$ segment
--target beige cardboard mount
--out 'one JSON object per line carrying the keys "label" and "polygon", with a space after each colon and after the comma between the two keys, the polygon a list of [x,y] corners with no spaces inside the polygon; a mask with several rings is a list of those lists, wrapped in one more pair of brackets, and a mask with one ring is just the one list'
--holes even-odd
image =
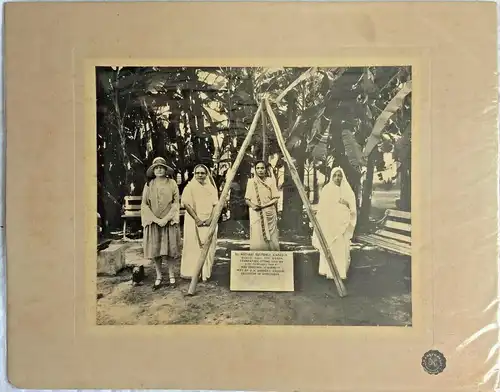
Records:
{"label": "beige cardboard mount", "polygon": [[[8,302],[8,378],[18,388],[54,389],[65,388],[139,388],[301,391],[485,391],[493,389],[493,380],[483,381],[496,360],[487,356],[498,339],[495,329],[463,344],[477,332],[496,322],[496,306],[486,309],[497,296],[497,144],[496,3],[224,3],[109,3],[9,3],[5,9],[6,179],[6,231]],[[413,324],[412,328],[380,327],[151,326],[95,326],[95,222],[96,200],[95,102],[94,65],[197,65],[268,66],[413,65],[413,176],[412,195],[413,253],[412,266]],[[432,348],[441,351],[448,361],[445,371],[433,377],[420,366],[423,354]]]}

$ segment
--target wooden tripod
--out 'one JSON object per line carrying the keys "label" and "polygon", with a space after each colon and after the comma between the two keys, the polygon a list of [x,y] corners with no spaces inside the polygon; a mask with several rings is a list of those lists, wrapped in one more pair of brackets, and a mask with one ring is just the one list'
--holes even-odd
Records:
{"label": "wooden tripod", "polygon": [[285,144],[279,124],[267,98],[263,98],[254,117],[248,133],[239,151],[235,161],[227,174],[225,185],[215,209],[212,221],[208,231],[207,238],[203,247],[194,272],[188,291],[188,295],[194,295],[198,281],[198,277],[207,256],[211,241],[215,232],[222,209],[229,192],[230,186],[242,161],[258,123],[260,116],[264,118],[265,112],[267,112],[274,130],[280,148],[291,174],[293,180],[297,188],[309,218],[317,234],[331,271],[340,297],[345,297],[347,292],[336,267],[331,253],[318,221],[315,216],[311,205],[294,164]]}

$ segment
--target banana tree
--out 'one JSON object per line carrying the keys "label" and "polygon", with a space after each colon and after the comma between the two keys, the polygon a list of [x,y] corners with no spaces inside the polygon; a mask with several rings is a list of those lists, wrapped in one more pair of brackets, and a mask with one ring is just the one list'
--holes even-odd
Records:
{"label": "banana tree", "polygon": [[[285,86],[281,91],[276,91],[272,98],[277,116],[282,115],[280,122],[283,131],[287,149],[292,157],[297,168],[301,181],[304,182],[305,165],[313,149],[317,138],[329,124],[329,119],[325,117],[325,113],[330,91],[333,84],[343,73],[345,69],[331,68],[322,69],[313,67],[306,69],[287,69],[288,73],[281,75]],[[283,185],[283,198],[284,202],[282,220],[284,227],[302,228],[302,201],[288,172],[286,170]],[[314,158],[310,163],[316,171],[316,163]],[[312,193],[318,193],[315,188]]]}
{"label": "banana tree", "polygon": [[[376,119],[372,130],[366,141],[363,151],[363,159],[368,163],[365,180],[363,184],[363,189],[362,204],[360,214],[360,225],[364,225],[368,223],[371,209],[371,201],[373,181],[373,173],[376,162],[375,154],[380,155],[378,147],[383,143],[384,136],[391,125],[396,124],[392,119],[405,110],[405,101],[411,92],[411,80],[399,84],[394,91],[393,96]],[[387,141],[393,140],[391,137],[387,137]]]}
{"label": "banana tree", "polygon": [[373,129],[369,137],[363,150],[363,154],[366,160],[372,151],[382,140],[382,132],[393,115],[402,108],[406,96],[412,92],[412,81],[410,80],[400,87],[398,92],[391,100],[377,118]]}
{"label": "banana tree", "polygon": [[406,211],[411,211],[411,121],[407,127],[402,136],[396,143],[395,148],[395,159],[400,163],[399,170],[401,181],[401,193],[399,203],[399,208]]}

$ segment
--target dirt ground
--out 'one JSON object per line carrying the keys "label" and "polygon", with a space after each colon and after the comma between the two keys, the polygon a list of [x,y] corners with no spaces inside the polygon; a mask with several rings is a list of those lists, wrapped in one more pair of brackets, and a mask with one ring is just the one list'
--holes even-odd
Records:
{"label": "dirt ground", "polygon": [[284,244],[284,250],[294,250],[295,292],[288,293],[274,292],[233,292],[229,290],[230,250],[244,250],[248,241],[223,239],[219,240],[211,281],[205,283],[199,282],[195,296],[187,297],[182,293],[187,291],[189,281],[179,280],[176,288],[164,287],[157,291],[151,290],[155,277],[154,268],[143,258],[140,241],[130,244],[126,253],[126,263],[134,265],[145,264],[147,277],[143,285],[135,287],[130,284],[130,270],[125,270],[116,276],[99,276],[97,282],[97,324],[102,325],[208,324],[312,325],[387,326],[411,326],[411,275],[410,258],[396,255],[370,248],[361,249],[356,243],[352,250],[352,261],[348,279],[345,283],[348,293],[343,299],[338,296],[334,282],[318,275],[318,254],[309,247],[290,243]]}

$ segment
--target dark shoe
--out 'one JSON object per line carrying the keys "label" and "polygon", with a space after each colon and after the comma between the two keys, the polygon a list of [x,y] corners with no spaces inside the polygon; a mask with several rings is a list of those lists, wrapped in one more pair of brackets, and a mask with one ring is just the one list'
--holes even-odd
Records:
{"label": "dark shoe", "polygon": [[153,286],[153,290],[158,290],[162,285],[162,279],[160,278],[161,279],[156,279],[156,280]]}

